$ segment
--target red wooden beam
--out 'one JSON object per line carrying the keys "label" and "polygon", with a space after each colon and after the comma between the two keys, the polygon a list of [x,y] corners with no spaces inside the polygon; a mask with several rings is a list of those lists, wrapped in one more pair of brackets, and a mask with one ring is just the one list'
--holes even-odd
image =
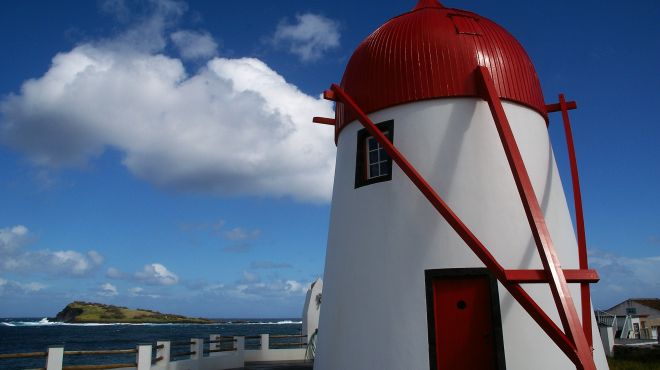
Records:
{"label": "red wooden beam", "polygon": [[[580,359],[573,342],[535,302],[520,285],[507,282],[504,268],[497,262],[495,258],[488,250],[449,207],[414,167],[357,105],[350,96],[343,91],[338,85],[332,84],[331,89],[334,93],[330,96],[339,103],[344,104],[356,114],[358,120],[381,145],[393,160],[466,244],[530,315],[544,331],[575,364],[580,363]],[[331,94],[323,94],[327,96]]]}
{"label": "red wooden beam", "polygon": [[[559,98],[559,104],[561,109],[565,132],[569,157],[572,181],[577,234],[579,265],[580,269],[588,269],[588,259],[586,245],[586,237],[580,186],[579,176],[573,139],[568,112],[570,102],[566,102],[564,95],[560,93]],[[591,323],[591,317],[592,313],[591,309],[590,290],[589,284],[582,283],[580,289],[582,312],[582,323],[584,332],[588,343],[591,346],[593,342]]]}
{"label": "red wooden beam", "polygon": [[[518,284],[527,283],[548,283],[549,281],[548,274],[543,270],[506,270],[506,277],[509,282]],[[577,269],[564,269],[563,271],[567,282],[570,283],[586,283],[586,284],[598,282],[600,279],[597,271],[590,269],[585,270]]]}
{"label": "red wooden beam", "polygon": [[313,122],[316,123],[328,125],[332,125],[334,126],[336,122],[335,119],[322,117],[313,117]]}
{"label": "red wooden beam", "polygon": [[332,89],[328,89],[323,92],[323,95],[324,99],[332,101],[336,101],[336,98],[335,93]]}
{"label": "red wooden beam", "polygon": [[[562,108],[560,103],[555,103],[553,104],[547,104],[546,106],[546,110],[548,113],[561,111],[563,109]],[[575,101],[569,101],[567,102],[566,103],[566,109],[569,110],[577,109],[577,105]]]}
{"label": "red wooden beam", "polygon": [[577,368],[587,370],[597,370],[592,355],[591,347],[588,343],[582,327],[562,269],[551,239],[545,220],[526,168],[493,81],[487,67],[480,66],[476,70],[482,93],[489,106],[518,190],[544,269],[550,279],[549,285],[566,335],[573,341],[579,358],[578,362],[574,362]]}

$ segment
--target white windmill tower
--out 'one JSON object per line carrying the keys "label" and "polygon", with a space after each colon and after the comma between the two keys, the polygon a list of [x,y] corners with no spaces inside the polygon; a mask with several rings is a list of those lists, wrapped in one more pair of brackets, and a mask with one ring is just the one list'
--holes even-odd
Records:
{"label": "white windmill tower", "polygon": [[[434,0],[421,0],[413,10],[389,20],[360,43],[347,65],[341,84],[325,92],[325,97],[336,102],[336,118],[315,118],[315,122],[335,125],[337,159],[315,370],[423,369],[607,369],[607,365],[592,313],[587,283],[598,281],[596,272],[587,268],[581,207],[576,207],[579,218],[577,242],[547,130],[549,112],[562,111],[570,140],[567,110],[576,108],[575,102],[545,103],[536,71],[521,45],[502,27],[475,13],[444,7]],[[576,202],[580,202],[573,148],[569,140],[574,178]]]}

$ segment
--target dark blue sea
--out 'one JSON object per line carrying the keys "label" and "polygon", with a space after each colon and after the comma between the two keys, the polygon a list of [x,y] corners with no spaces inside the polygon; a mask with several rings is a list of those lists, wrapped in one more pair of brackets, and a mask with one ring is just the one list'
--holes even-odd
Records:
{"label": "dark blue sea", "polygon": [[[184,341],[194,338],[202,338],[207,342],[211,334],[219,334],[225,336],[249,336],[261,334],[294,335],[300,334],[302,325],[300,319],[233,319],[221,324],[76,324],[54,323],[42,318],[0,318],[0,354],[11,353],[44,352],[51,345],[64,345],[65,351],[111,349],[134,349],[139,344],[150,343],[154,344],[158,340]],[[127,355],[97,356],[65,356],[65,365],[84,364],[128,363],[135,362],[135,354]],[[0,370],[13,370],[45,367],[45,357],[34,359],[0,359]],[[246,340],[246,347],[258,344]],[[181,351],[189,351],[187,347],[179,347]]]}

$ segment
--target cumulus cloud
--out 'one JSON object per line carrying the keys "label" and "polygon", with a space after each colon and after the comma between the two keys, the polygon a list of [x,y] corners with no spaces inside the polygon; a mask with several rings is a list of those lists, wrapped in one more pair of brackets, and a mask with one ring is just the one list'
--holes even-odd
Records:
{"label": "cumulus cloud", "polygon": [[57,250],[53,251],[46,249],[34,251],[26,250],[25,247],[32,238],[29,229],[21,225],[0,229],[0,271],[6,271],[27,274],[39,273],[57,276],[72,276],[76,277],[87,276],[103,263],[104,259],[102,255],[93,250],[83,253],[72,250]]}
{"label": "cumulus cloud", "polygon": [[306,62],[320,59],[326,52],[339,46],[340,42],[339,24],[335,21],[320,15],[309,13],[296,16],[296,22],[290,23],[286,19],[281,21],[277,27],[273,40],[276,45],[283,44],[287,45],[290,52],[298,56],[301,60]]}
{"label": "cumulus cloud", "polygon": [[[225,195],[250,195],[292,198],[303,201],[325,202],[330,199],[334,169],[333,130],[311,124],[312,116],[333,116],[332,103],[303,93],[262,61],[254,58],[214,58],[194,74],[188,74],[181,60],[162,54],[171,35],[167,34],[185,9],[181,3],[170,1],[150,2],[153,14],[111,39],[85,43],[55,56],[48,71],[42,76],[25,81],[18,93],[6,96],[0,103],[0,140],[10,147],[23,153],[39,168],[53,169],[86,166],[110,147],[122,153],[122,163],[132,174],[153,184],[177,191]],[[314,25],[313,37],[308,40],[298,37],[299,30],[319,23],[322,30],[333,22],[311,15],[299,17],[299,25],[282,25],[279,38],[283,40],[300,40],[293,49],[311,59],[338,41],[338,34],[321,36]]]}
{"label": "cumulus cloud", "polygon": [[635,258],[620,256],[613,253],[600,250],[592,249],[589,253],[589,264],[598,271],[601,278],[600,282],[594,285],[592,289],[594,300],[594,305],[598,308],[608,308],[614,304],[631,297],[656,297],[660,291],[660,256],[656,256]]}
{"label": "cumulus cloud", "polygon": [[223,295],[234,299],[255,300],[281,300],[298,299],[304,296],[310,283],[304,283],[294,279],[286,279],[274,277],[267,279],[263,279],[256,273],[244,270],[240,278],[233,283],[225,284],[206,284],[201,291],[202,294]]}
{"label": "cumulus cloud", "polygon": [[260,279],[253,282],[240,282],[236,284],[221,287],[223,293],[235,298],[250,299],[285,299],[294,296],[305,296],[307,284],[294,280],[287,280],[278,279],[263,283]]}
{"label": "cumulus cloud", "polygon": [[170,37],[182,58],[190,60],[211,58],[217,54],[217,44],[211,35],[207,32],[198,32],[186,30],[181,30],[171,34]]}
{"label": "cumulus cloud", "polygon": [[0,228],[0,255],[9,255],[14,253],[21,249],[28,241],[28,230],[25,226],[21,225],[16,225],[16,226],[4,228]]}
{"label": "cumulus cloud", "polygon": [[153,285],[173,285],[178,283],[179,277],[174,273],[170,271],[164,266],[158,263],[153,263],[144,266],[142,270],[135,273],[135,277],[140,281],[146,284]]}
{"label": "cumulus cloud", "polygon": [[109,283],[105,283],[103,284],[102,284],[98,293],[98,295],[106,297],[113,297],[118,295],[119,294],[117,288],[113,285]]}
{"label": "cumulus cloud", "polygon": [[134,287],[129,289],[128,288],[129,294],[132,297],[143,297],[155,299],[162,297],[158,294],[154,294],[150,293],[143,288],[141,287]]}
{"label": "cumulus cloud", "polygon": [[0,278],[0,296],[6,295],[17,294],[28,294],[38,292],[46,288],[48,286],[41,283],[35,282],[23,283]]}

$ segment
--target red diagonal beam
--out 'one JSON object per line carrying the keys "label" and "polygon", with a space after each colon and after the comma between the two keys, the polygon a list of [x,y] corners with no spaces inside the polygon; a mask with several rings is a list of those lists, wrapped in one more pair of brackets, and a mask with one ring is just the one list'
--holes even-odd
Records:
{"label": "red diagonal beam", "polygon": [[518,190],[544,269],[550,279],[550,288],[566,335],[573,340],[580,361],[574,364],[579,368],[586,370],[596,370],[591,350],[584,333],[562,269],[551,239],[544,217],[527,171],[491,76],[487,68],[482,66],[475,69],[484,95],[489,106]]}
{"label": "red diagonal beam", "polygon": [[[559,104],[562,114],[569,157],[572,181],[577,234],[579,263],[580,269],[588,269],[588,259],[586,245],[586,238],[580,184],[577,164],[572,133],[568,111],[571,107],[570,103],[577,107],[574,102],[567,102],[563,94],[559,94]],[[581,283],[580,288],[582,315],[582,325],[589,347],[593,343],[591,323],[591,316],[590,287],[588,283]]]}
{"label": "red diagonal beam", "polygon": [[506,277],[506,272],[489,251],[449,207],[415,168],[357,105],[350,96],[343,91],[338,85],[334,84],[323,94],[326,99],[340,102],[344,104],[355,113],[359,121],[382,146],[388,154],[426,198],[482,262],[494,275],[546,333],[574,363],[579,363],[579,358],[573,343],[552,320],[518,284],[507,282]]}

